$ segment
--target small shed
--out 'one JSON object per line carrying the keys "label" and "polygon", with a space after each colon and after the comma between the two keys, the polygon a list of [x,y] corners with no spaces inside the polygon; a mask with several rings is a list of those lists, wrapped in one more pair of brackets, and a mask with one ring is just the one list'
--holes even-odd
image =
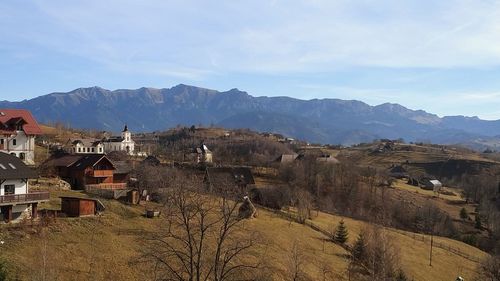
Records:
{"label": "small shed", "polygon": [[432,190],[436,192],[437,192],[442,188],[442,184],[439,180],[433,179],[428,178],[424,177],[425,178],[421,178],[419,182],[421,188],[427,190]]}
{"label": "small shed", "polygon": [[438,192],[440,191],[442,187],[442,183],[438,180],[430,180],[430,182],[432,185],[432,189],[434,192]]}
{"label": "small shed", "polygon": [[61,211],[70,217],[92,216],[104,211],[104,205],[97,199],[90,198],[68,197],[61,197]]}

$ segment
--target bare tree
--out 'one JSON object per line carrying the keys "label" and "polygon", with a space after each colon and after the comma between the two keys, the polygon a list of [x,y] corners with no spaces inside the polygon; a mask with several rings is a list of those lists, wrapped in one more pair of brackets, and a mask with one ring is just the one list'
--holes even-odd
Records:
{"label": "bare tree", "polygon": [[238,202],[229,200],[225,197],[216,198],[199,193],[199,189],[191,189],[200,183],[186,180],[178,180],[164,192],[165,204],[164,210],[165,224],[161,232],[153,235],[148,239],[148,245],[145,257],[155,262],[155,280],[188,280],[192,281],[209,280],[221,281],[226,280],[237,280],[246,276],[257,266],[241,258],[255,243],[253,237],[242,230],[242,222],[238,217]]}
{"label": "bare tree", "polygon": [[478,274],[477,272],[476,280],[488,281],[499,281],[500,279],[500,257],[498,256],[491,256],[481,263],[478,268]]}
{"label": "bare tree", "polygon": [[298,241],[295,240],[292,245],[292,247],[289,254],[287,266],[287,280],[296,281],[306,280],[305,279],[305,274],[303,269],[304,263],[304,257],[302,251],[300,248]]}

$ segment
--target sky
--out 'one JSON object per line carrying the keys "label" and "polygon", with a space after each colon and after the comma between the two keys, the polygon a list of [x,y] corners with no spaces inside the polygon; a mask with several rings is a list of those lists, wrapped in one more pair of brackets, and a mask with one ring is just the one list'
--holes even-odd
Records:
{"label": "sky", "polygon": [[451,115],[477,116],[489,120],[500,119],[500,1],[463,0],[430,1],[424,0],[315,0],[231,1],[103,0],[1,0],[0,5],[0,100],[18,101],[54,92],[65,92],[81,87],[99,86],[108,89],[133,89],[143,87],[169,88],[180,83],[224,91],[235,87],[254,96],[289,96],[302,99],[325,98],[355,99],[374,105],[388,102],[401,104],[412,109],[422,109],[440,116]]}

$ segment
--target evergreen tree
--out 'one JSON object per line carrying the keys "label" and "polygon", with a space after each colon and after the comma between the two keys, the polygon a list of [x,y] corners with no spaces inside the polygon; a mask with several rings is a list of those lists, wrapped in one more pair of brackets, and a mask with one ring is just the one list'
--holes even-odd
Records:
{"label": "evergreen tree", "polygon": [[460,218],[463,220],[465,220],[469,218],[469,216],[467,210],[464,208],[463,207],[460,211]]}
{"label": "evergreen tree", "polygon": [[352,259],[352,261],[356,264],[362,264],[365,259],[366,259],[367,251],[367,243],[364,232],[361,232],[358,237],[351,251]]}
{"label": "evergreen tree", "polygon": [[337,227],[333,238],[335,242],[342,244],[346,243],[348,239],[348,230],[342,218]]}
{"label": "evergreen tree", "polygon": [[475,228],[480,229],[481,229],[482,226],[481,217],[479,214],[476,214],[475,219]]}
{"label": "evergreen tree", "polygon": [[409,281],[408,277],[406,275],[403,270],[400,269],[396,276],[396,281]]}
{"label": "evergreen tree", "polygon": [[0,281],[5,281],[9,280],[8,277],[7,267],[4,261],[2,260],[0,260]]}

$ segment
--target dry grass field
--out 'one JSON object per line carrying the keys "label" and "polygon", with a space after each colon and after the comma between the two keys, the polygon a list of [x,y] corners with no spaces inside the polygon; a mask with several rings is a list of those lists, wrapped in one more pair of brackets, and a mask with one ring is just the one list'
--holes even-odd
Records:
{"label": "dry grass field", "polygon": [[[152,265],[138,262],[145,233],[158,231],[162,223],[162,218],[150,219],[143,217],[145,206],[131,206],[112,200],[102,200],[107,208],[101,217],[73,218],[61,218],[42,229],[37,227],[5,225],[0,227],[0,239],[6,242],[0,246],[0,256],[7,260],[22,280],[33,280],[42,273],[50,280],[150,280],[152,276]],[[347,251],[340,246],[328,241],[328,237],[306,226],[292,222],[274,213],[259,208],[258,218],[244,221],[244,230],[253,232],[258,243],[248,254],[247,259],[261,262],[260,273],[268,275],[274,280],[286,280],[289,269],[292,249],[294,244],[299,247],[305,273],[312,280],[319,280],[324,268],[330,271],[330,280],[347,280],[345,276],[348,262]],[[387,229],[392,240],[399,249],[402,268],[415,280],[452,280],[460,274],[469,280],[473,273],[476,263],[439,248],[434,248],[434,260],[432,268],[428,266],[428,241],[419,241],[392,229]],[[439,242],[459,249],[479,258],[486,257],[486,254],[477,249],[455,241],[443,238],[435,238]],[[312,222],[328,229],[337,224],[341,217],[320,213]],[[349,233],[351,244],[362,228],[368,225],[363,222],[345,218]],[[60,203],[58,197],[63,195],[86,196],[85,194],[72,191],[53,192],[51,202],[42,207],[56,210]]]}
{"label": "dry grass field", "polygon": [[[462,276],[466,280],[470,280],[474,276],[477,263],[442,248],[433,247],[433,259],[432,266],[429,266],[430,237],[389,228],[384,228],[387,233],[398,250],[402,269],[406,272],[409,277],[415,280],[454,280],[458,276]],[[341,219],[343,219],[349,231],[349,237],[348,244],[352,245],[362,229],[370,226],[367,223],[349,218],[345,218],[320,212],[318,216],[313,219],[311,222],[327,230],[333,229]],[[451,248],[467,254],[476,259],[482,259],[487,257],[487,254],[476,248],[455,240],[441,237],[434,237],[434,241],[446,248]]]}

